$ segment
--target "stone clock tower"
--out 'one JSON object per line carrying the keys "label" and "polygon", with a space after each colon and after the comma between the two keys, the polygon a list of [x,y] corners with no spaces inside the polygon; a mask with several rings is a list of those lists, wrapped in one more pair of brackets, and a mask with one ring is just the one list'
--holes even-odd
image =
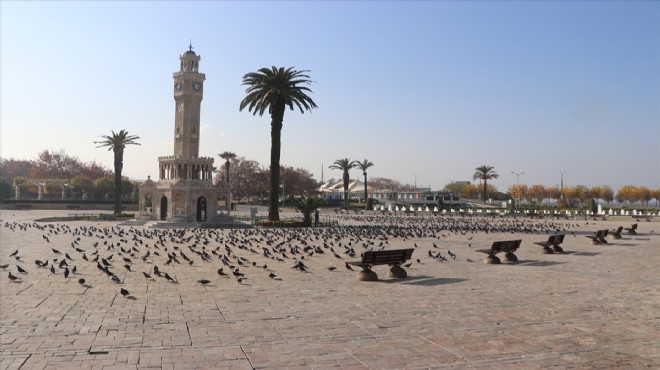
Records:
{"label": "stone clock tower", "polygon": [[[173,74],[173,89],[175,104],[174,127],[174,155],[159,157],[159,179],[157,183],[149,179],[140,187],[140,210],[142,215],[162,220],[181,222],[210,222],[217,220],[217,201],[220,194],[225,194],[229,200],[228,187],[224,182],[213,186],[213,157],[199,157],[201,103],[203,94],[205,75],[199,72],[200,56],[194,52],[191,45],[188,50],[180,56],[180,70]],[[150,199],[151,207],[147,206]]]}

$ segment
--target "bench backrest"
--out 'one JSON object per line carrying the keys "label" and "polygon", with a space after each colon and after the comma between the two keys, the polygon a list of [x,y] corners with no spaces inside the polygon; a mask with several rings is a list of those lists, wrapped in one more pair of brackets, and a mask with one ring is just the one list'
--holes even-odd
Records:
{"label": "bench backrest", "polygon": [[368,251],[362,254],[362,258],[361,262],[365,264],[376,265],[391,264],[395,264],[402,263],[411,258],[413,253],[414,249],[411,248],[409,249],[386,250],[380,251]]}
{"label": "bench backrest", "polygon": [[552,235],[549,240],[548,243],[554,245],[558,245],[562,243],[564,239],[565,235],[566,234],[554,234],[556,235]]}
{"label": "bench backrest", "polygon": [[509,252],[513,252],[518,249],[522,241],[523,240],[511,240],[509,241],[499,241],[493,242],[492,246],[491,247],[492,250],[498,252],[496,253],[503,252],[507,253]]}

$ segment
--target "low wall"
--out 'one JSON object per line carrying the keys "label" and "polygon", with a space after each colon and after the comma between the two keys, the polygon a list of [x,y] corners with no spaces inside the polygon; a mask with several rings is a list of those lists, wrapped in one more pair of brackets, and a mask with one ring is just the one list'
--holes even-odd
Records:
{"label": "low wall", "polygon": [[[15,205],[18,204],[31,206],[31,209],[44,210],[68,210],[67,206],[72,205],[79,208],[74,209],[71,211],[82,210],[103,210],[114,211],[114,203],[106,201],[82,201],[78,200],[74,201],[63,201],[41,200],[28,199],[22,200],[11,200],[4,200],[0,201],[0,209],[7,210],[16,210]],[[123,210],[128,211],[138,211],[138,203],[122,203]]]}

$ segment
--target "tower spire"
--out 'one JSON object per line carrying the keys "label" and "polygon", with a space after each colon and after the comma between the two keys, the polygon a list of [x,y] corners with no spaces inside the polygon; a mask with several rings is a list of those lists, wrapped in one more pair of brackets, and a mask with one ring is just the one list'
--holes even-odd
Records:
{"label": "tower spire", "polygon": [[191,40],[190,38],[189,45],[189,50],[192,51],[193,49],[191,41]]}

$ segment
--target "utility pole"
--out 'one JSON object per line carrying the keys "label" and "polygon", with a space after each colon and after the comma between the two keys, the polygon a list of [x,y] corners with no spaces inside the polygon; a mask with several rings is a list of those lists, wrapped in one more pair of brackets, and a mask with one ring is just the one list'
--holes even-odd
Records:
{"label": "utility pole", "polygon": [[420,175],[413,175],[414,179],[415,187],[415,192],[417,189],[417,177],[422,176]]}
{"label": "utility pole", "polygon": [[567,172],[565,171],[560,171],[561,178],[560,187],[560,198],[562,199],[564,198],[563,187],[563,174]]}

